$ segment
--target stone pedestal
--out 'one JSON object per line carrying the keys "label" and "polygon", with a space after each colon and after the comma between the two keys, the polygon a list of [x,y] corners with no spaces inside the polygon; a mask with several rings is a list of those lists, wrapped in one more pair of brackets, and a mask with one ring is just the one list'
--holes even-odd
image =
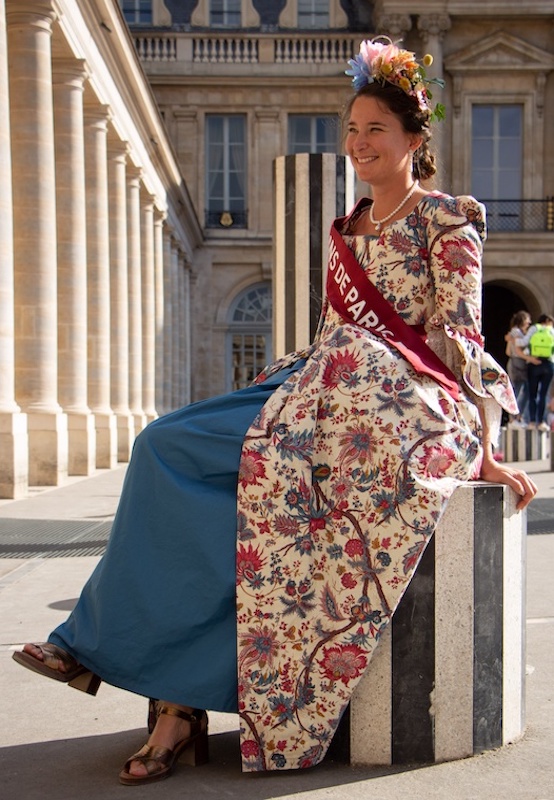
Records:
{"label": "stone pedestal", "polygon": [[523,735],[525,720],[524,692],[525,688],[525,515],[515,511],[515,496],[507,487],[479,482],[460,486],[453,495],[407,591],[399,605],[352,700],[350,710],[341,723],[334,746],[343,745],[352,764],[367,766],[438,762],[463,758],[508,744]]}

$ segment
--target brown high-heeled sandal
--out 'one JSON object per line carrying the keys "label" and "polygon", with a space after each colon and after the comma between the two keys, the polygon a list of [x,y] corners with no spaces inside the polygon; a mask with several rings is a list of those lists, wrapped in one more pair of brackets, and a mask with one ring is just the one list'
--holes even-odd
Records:
{"label": "brown high-heeled sandal", "polygon": [[[209,758],[208,749],[208,718],[205,711],[196,709],[190,714],[176,707],[164,705],[159,709],[159,715],[164,714],[179,717],[191,723],[191,730],[189,736],[177,742],[173,749],[155,745],[146,745],[139,751],[129,758],[119,776],[120,782],[125,785],[139,785],[153,782],[167,778],[172,772],[178,759],[192,766],[199,766],[208,762]],[[148,771],[147,775],[133,775],[129,770],[133,761],[140,761]]]}
{"label": "brown high-heeled sandal", "polygon": [[[12,657],[16,662],[32,671],[60,682],[66,683],[73,688],[83,691],[95,697],[101,682],[101,678],[77,662],[75,658],[61,648],[51,643],[47,642],[32,645],[42,651],[43,661],[24,651],[15,651]],[[60,661],[66,671],[60,671],[59,666]]]}

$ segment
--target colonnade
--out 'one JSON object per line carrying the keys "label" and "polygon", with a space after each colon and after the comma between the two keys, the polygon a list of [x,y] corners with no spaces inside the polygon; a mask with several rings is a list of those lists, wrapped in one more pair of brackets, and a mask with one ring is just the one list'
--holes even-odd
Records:
{"label": "colonnade", "polygon": [[[115,85],[103,62],[76,57],[63,34],[71,20],[63,16],[63,2],[0,0],[0,498],[24,497],[29,485],[60,485],[68,475],[85,475],[129,459],[134,437],[150,420],[190,400],[190,275],[194,246],[186,230],[196,230],[193,219],[182,225],[183,203],[167,179],[170,145],[158,139],[157,146],[166,150],[159,163],[148,156],[152,145],[133,122],[128,108],[112,99],[129,92],[129,87]],[[112,103],[102,102],[102,80],[111,92]]]}

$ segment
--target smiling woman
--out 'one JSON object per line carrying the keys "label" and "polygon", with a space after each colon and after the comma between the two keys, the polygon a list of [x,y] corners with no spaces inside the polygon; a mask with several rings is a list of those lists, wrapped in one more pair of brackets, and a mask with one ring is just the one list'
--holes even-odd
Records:
{"label": "smiling woman", "polygon": [[485,235],[484,210],[472,196],[454,197],[419,186],[435,172],[429,146],[432,111],[422,69],[412,54],[393,46],[365,42],[353,68],[357,91],[348,108],[347,152],[360,179],[370,183],[374,199],[363,198],[348,216],[333,221],[326,296],[314,342],[266,367],[249,387],[178,410],[151,423],[138,437],[106,554],[84,588],[73,614],[50,635],[48,644],[27,644],[15,660],[44,675],[95,693],[100,679],[152,698],[162,698],[148,744],[127,760],[119,777],[126,786],[167,778],[181,754],[198,764],[207,758],[207,708],[240,713],[242,766],[245,771],[305,768],[321,762],[350,698],[410,582],[451,494],[460,483],[478,477],[512,486],[523,509],[537,490],[525,473],[495,462],[491,451],[502,408],[513,414],[516,407],[508,377],[483,349],[480,322],[482,241]]}

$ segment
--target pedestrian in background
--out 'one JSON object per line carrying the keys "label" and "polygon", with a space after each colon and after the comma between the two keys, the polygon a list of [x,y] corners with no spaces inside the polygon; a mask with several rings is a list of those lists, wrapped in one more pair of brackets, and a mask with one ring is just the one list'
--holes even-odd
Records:
{"label": "pedestrian in background", "polygon": [[520,346],[529,348],[529,354],[534,357],[534,362],[528,364],[529,399],[529,421],[528,428],[548,431],[548,425],[545,418],[546,401],[554,373],[554,363],[553,359],[554,349],[554,316],[547,314],[541,314],[537,322],[528,329],[527,333],[520,341]]}
{"label": "pedestrian in background", "polygon": [[513,315],[510,321],[510,329],[506,336],[506,352],[508,356],[507,371],[513,386],[519,413],[511,416],[509,424],[514,427],[525,427],[529,421],[528,403],[529,399],[528,367],[529,363],[539,364],[540,362],[527,353],[521,343],[531,324],[531,316],[527,311],[521,310]]}

